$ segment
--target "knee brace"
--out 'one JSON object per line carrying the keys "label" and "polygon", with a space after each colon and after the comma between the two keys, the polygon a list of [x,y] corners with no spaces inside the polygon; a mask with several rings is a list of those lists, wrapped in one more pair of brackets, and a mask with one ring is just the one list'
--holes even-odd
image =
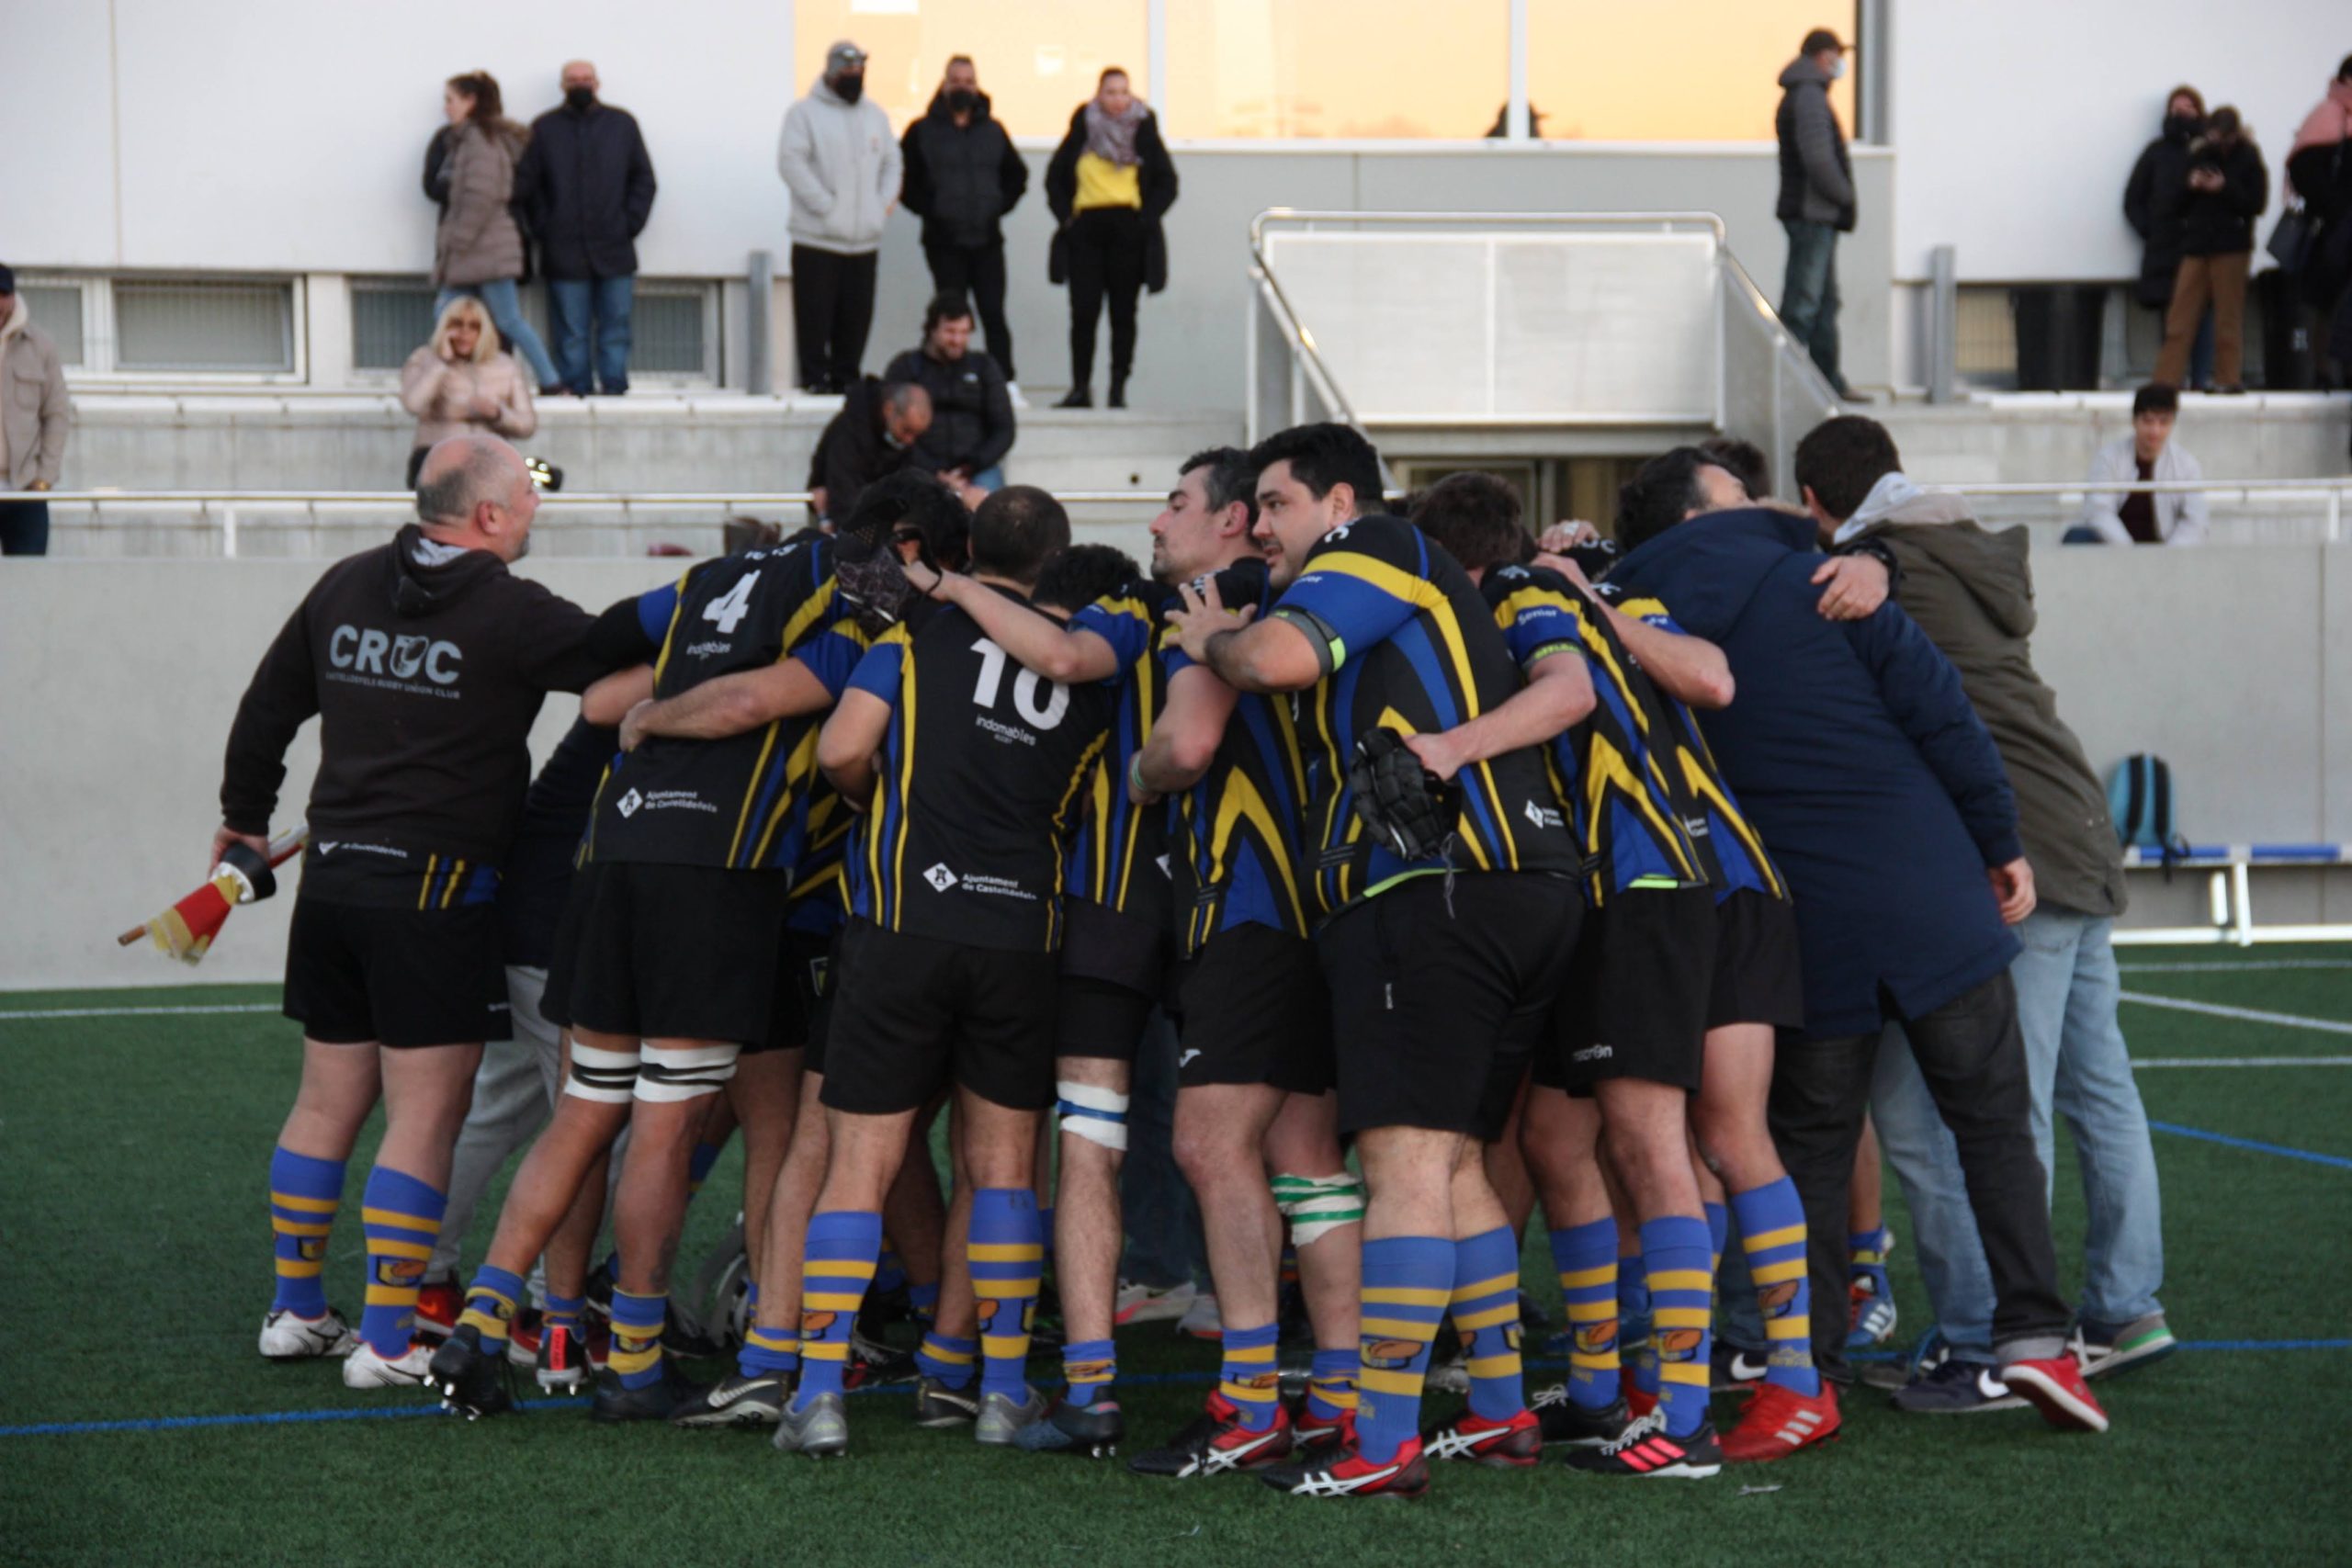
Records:
{"label": "knee brace", "polygon": [[660,1047],[649,1043],[642,1050],[643,1067],[636,1084],[635,1098],[647,1102],[677,1102],[718,1093],[733,1077],[741,1045],[726,1043],[688,1047]]}
{"label": "knee brace", "polygon": [[1365,1205],[1365,1190],[1360,1178],[1345,1171],[1332,1176],[1316,1177],[1278,1174],[1271,1179],[1277,1210],[1290,1224],[1294,1245],[1304,1247],[1337,1228],[1363,1221]]}
{"label": "knee brace", "polygon": [[627,1104],[632,1098],[639,1076],[639,1056],[637,1051],[610,1051],[585,1046],[573,1042],[563,1093],[596,1103]]}
{"label": "knee brace", "polygon": [[1057,1087],[1061,1130],[1118,1153],[1127,1148],[1127,1116],[1130,1096],[1111,1089],[1068,1081],[1058,1081]]}

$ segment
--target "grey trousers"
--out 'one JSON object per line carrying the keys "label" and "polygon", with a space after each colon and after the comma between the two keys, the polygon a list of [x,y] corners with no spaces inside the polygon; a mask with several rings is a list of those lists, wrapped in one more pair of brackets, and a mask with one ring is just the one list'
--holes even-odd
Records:
{"label": "grey trousers", "polygon": [[429,1281],[454,1280],[458,1267],[460,1243],[467,1235],[482,1195],[508,1160],[532,1140],[549,1117],[561,1086],[560,1032],[539,1011],[548,973],[545,969],[511,965],[505,968],[514,1037],[487,1044],[475,1080],[472,1104],[455,1147],[444,1221],[425,1273]]}

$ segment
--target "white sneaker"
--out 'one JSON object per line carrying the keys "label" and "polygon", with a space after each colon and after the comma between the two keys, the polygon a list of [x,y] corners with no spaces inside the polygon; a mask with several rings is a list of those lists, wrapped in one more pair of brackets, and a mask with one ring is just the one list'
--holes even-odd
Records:
{"label": "white sneaker", "polygon": [[1007,380],[1007,390],[1011,406],[1016,410],[1027,410],[1031,406],[1024,395],[1017,380]]}
{"label": "white sneaker", "polygon": [[1177,1332],[1188,1337],[1207,1340],[1222,1340],[1222,1324],[1216,1299],[1213,1292],[1197,1291],[1192,1302],[1183,1313],[1177,1325]]}
{"label": "white sneaker", "polygon": [[426,1381],[434,1348],[430,1344],[413,1342],[404,1355],[390,1359],[382,1357],[363,1340],[356,1343],[343,1367],[344,1381],[347,1388],[362,1389],[423,1386]]}
{"label": "white sneaker", "polygon": [[282,1360],[347,1356],[356,1343],[356,1337],[341,1315],[331,1308],[318,1318],[303,1318],[284,1308],[267,1313],[258,1341],[259,1353],[265,1358]]}
{"label": "white sneaker", "polygon": [[1121,1325],[1180,1318],[1192,1307],[1197,1293],[1195,1285],[1190,1280],[1164,1288],[1121,1280],[1114,1303],[1114,1322]]}

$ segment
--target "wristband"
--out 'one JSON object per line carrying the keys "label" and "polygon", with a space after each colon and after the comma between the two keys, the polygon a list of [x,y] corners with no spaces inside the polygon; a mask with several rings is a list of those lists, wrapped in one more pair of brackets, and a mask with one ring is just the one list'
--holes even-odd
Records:
{"label": "wristband", "polygon": [[1131,759],[1126,773],[1127,782],[1131,791],[1136,794],[1154,794],[1143,781],[1140,771],[1142,753],[1139,750]]}

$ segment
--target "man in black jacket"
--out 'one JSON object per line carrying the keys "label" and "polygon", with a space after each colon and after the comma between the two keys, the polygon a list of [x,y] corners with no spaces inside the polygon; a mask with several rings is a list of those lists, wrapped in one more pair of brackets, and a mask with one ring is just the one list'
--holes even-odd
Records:
{"label": "man in black jacket", "polygon": [[1831,30],[1817,28],[1805,36],[1799,55],[1778,77],[1784,95],[1776,114],[1780,184],[1775,210],[1787,236],[1788,251],[1780,316],[1841,398],[1851,396],[1840,370],[1837,317],[1840,307],[1834,261],[1837,236],[1856,227],[1856,194],[1846,141],[1828,100],[1829,84],[1845,73],[1845,47]]}
{"label": "man in black jacket", "polygon": [[1026,189],[1029,170],[1004,129],[990,117],[990,99],[978,88],[976,67],[969,57],[958,55],[948,61],[943,83],[924,116],[909,126],[902,138],[903,180],[901,201],[922,220],[922,244],[938,294],[969,294],[977,305],[988,351],[1009,380],[1015,378],[1012,341],[1003,312],[1006,276],[1001,219],[1016,206]]}
{"label": "man in black jacket", "polygon": [[1001,465],[1014,441],[1016,429],[1007,375],[989,354],[970,349],[973,308],[962,295],[942,293],[926,307],[922,346],[901,353],[887,367],[885,384],[912,383],[929,394],[933,412],[931,426],[914,448],[911,464],[940,478],[960,492],[969,489],[993,492],[1006,482]]}
{"label": "man in black jacket", "polygon": [[932,425],[932,400],[922,385],[885,382],[865,376],[844,393],[842,409],[827,425],[812,456],[808,485],[812,494],[811,509],[818,519],[846,520],[866,486],[910,466],[915,447]]}
{"label": "man in black jacket", "polygon": [[[562,68],[563,104],[532,122],[530,141],[515,170],[514,196],[528,215],[548,285],[554,355],[563,384],[577,395],[626,393],[637,256],[633,242],[647,222],[656,192],[655,176],[637,121],[626,111],[599,102],[597,73],[591,62],[572,60]],[[589,349],[593,323],[596,352],[593,378]]]}

